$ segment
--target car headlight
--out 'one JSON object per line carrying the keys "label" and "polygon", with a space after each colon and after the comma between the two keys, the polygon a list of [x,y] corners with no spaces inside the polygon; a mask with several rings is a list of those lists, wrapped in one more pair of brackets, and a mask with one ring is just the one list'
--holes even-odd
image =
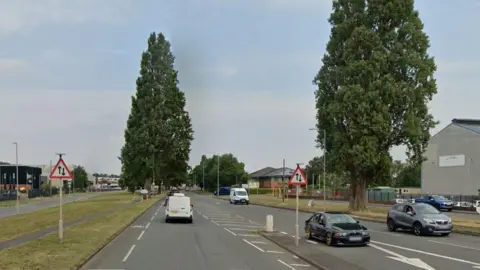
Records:
{"label": "car headlight", "polygon": [[367,231],[363,231],[362,234],[364,236],[368,236],[369,234],[369,232]]}
{"label": "car headlight", "polygon": [[424,221],[429,224],[435,224],[435,221],[431,219],[425,218],[423,218]]}
{"label": "car headlight", "polygon": [[343,237],[349,235],[347,233],[343,232],[339,232],[335,233],[335,236],[339,237]]}

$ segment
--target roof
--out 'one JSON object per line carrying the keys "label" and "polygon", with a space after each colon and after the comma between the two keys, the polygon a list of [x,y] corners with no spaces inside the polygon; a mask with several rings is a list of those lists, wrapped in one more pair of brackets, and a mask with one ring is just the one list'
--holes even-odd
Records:
{"label": "roof", "polygon": [[270,177],[275,177],[282,176],[284,175],[289,177],[293,174],[295,170],[286,167],[284,168],[279,168],[267,167],[260,170],[254,172],[249,175],[251,178]]}
{"label": "roof", "polygon": [[[33,168],[42,169],[36,166],[32,166],[28,165],[18,164],[18,167],[26,167]],[[16,167],[16,164],[0,164],[0,167]]]}
{"label": "roof", "polygon": [[477,133],[475,134],[480,134],[480,120],[474,119],[461,119],[455,118],[452,120],[452,124],[456,125],[472,132]]}

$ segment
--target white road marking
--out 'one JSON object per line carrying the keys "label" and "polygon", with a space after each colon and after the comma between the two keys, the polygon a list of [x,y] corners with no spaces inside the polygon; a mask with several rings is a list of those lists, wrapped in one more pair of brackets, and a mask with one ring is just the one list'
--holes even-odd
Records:
{"label": "white road marking", "polygon": [[251,241],[252,243],[257,244],[269,244],[267,242],[257,241]]}
{"label": "white road marking", "polygon": [[439,241],[429,240],[427,241],[440,244],[448,245],[452,246],[457,247],[468,249],[480,251],[480,249],[472,247],[460,245],[448,243],[443,242]]}
{"label": "white road marking", "polygon": [[144,226],[140,225],[135,225],[131,226],[131,228],[144,228]]}
{"label": "white road marking", "polygon": [[237,236],[248,237],[259,237],[259,235],[253,234],[237,234]]}
{"label": "white road marking", "polygon": [[210,219],[208,217],[202,214],[202,216],[206,219]]}
{"label": "white road marking", "polygon": [[299,259],[299,257],[294,255],[292,256],[296,259]]}
{"label": "white road marking", "polygon": [[373,244],[369,244],[369,246],[384,252],[393,256],[387,256],[387,258],[393,259],[403,263],[418,267],[419,268],[427,270],[434,270],[436,269],[432,267],[427,264],[420,259],[416,258],[409,258],[400,254],[394,252],[381,247],[377,246]]}
{"label": "white road marking", "polygon": [[291,266],[302,267],[310,267],[310,265],[306,264],[291,264]]}
{"label": "white road marking", "polygon": [[480,266],[473,266],[473,268],[480,269]]}
{"label": "white road marking", "polygon": [[231,228],[227,228],[234,231],[255,231],[255,230],[244,228],[235,228],[237,227],[233,228],[229,227]]}
{"label": "white road marking", "polygon": [[403,235],[401,234],[395,233],[385,232],[381,231],[369,230],[370,232],[384,234],[392,236],[399,237]]}
{"label": "white road marking", "polygon": [[156,216],[152,216],[151,219],[151,221],[153,221],[155,217]]}
{"label": "white road marking", "polygon": [[158,210],[157,213],[156,211],[154,215],[157,215],[158,214]]}
{"label": "white road marking", "polygon": [[306,242],[313,244],[319,244],[317,242],[310,240],[306,240]]}
{"label": "white road marking", "polygon": [[236,224],[245,225],[247,226],[252,224],[244,222],[242,221],[240,221],[236,222],[238,221],[226,220],[219,220],[215,219],[216,222],[221,223]]}
{"label": "white road marking", "polygon": [[139,240],[141,239],[145,232],[146,231],[142,231],[138,238],[136,239]]}
{"label": "white road marking", "polygon": [[264,250],[252,243],[245,239],[243,239],[243,241],[252,246],[258,250],[262,252],[266,252]]}
{"label": "white road marking", "polygon": [[235,237],[237,234],[226,228],[223,229],[230,233],[234,235]]}
{"label": "white road marking", "polygon": [[279,259],[277,261],[290,269],[295,270],[297,270],[295,268],[286,263]]}
{"label": "white road marking", "polygon": [[289,234],[286,232],[282,232],[284,231],[280,232],[281,233],[285,235]]}
{"label": "white road marking", "polygon": [[480,266],[480,263],[470,261],[456,258],[448,256],[436,254],[419,250],[415,249],[408,248],[400,246],[390,244],[376,241],[370,241],[373,243],[377,244],[391,247],[416,253],[433,256],[436,257],[445,259],[464,263],[469,264],[476,266]]}
{"label": "white road marking", "polygon": [[262,224],[255,222],[251,220],[248,220],[250,223],[260,225]]}
{"label": "white road marking", "polygon": [[277,251],[268,250],[265,252],[270,253],[278,254],[282,254],[285,252]]}
{"label": "white road marking", "polygon": [[242,224],[230,223],[216,222],[223,226],[235,226],[247,228],[264,228],[260,226],[248,225]]}
{"label": "white road marking", "polygon": [[212,222],[218,226],[220,226],[218,223],[213,220],[211,220]]}
{"label": "white road marking", "polygon": [[148,229],[149,225],[150,227],[150,223],[149,221],[145,227],[145,229]]}
{"label": "white road marking", "polygon": [[125,256],[122,261],[125,262],[126,262],[129,256],[130,256],[136,245],[132,245],[131,247]]}

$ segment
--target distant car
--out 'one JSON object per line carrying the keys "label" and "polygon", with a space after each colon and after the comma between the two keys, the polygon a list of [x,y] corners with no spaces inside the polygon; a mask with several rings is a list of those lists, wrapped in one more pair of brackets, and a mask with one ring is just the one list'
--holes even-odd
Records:
{"label": "distant car", "polygon": [[453,201],[450,200],[442,196],[438,195],[425,195],[424,197],[418,198],[415,199],[415,203],[425,203],[431,205],[439,210],[443,210],[452,211],[453,207]]}
{"label": "distant car", "polygon": [[239,204],[237,203],[245,204],[249,205],[249,196],[247,190],[243,188],[231,188],[230,193],[230,204]]}
{"label": "distant car", "polygon": [[190,197],[186,196],[182,193],[174,193],[172,197],[171,195],[166,206],[165,215],[165,222],[168,223],[173,220],[182,220],[190,222],[188,223],[193,223],[193,206],[191,203]]}
{"label": "distant car", "polygon": [[[220,187],[219,190],[219,196],[223,196],[230,195],[230,188],[228,187]],[[214,195],[217,196],[217,191],[218,190],[214,191]]]}
{"label": "distant car", "polygon": [[370,234],[367,228],[362,225],[356,220],[347,214],[342,212],[320,212],[312,215],[310,218],[305,221],[305,231],[307,239],[318,239],[325,242],[328,246],[337,245],[367,245],[370,241]]}
{"label": "distant car", "polygon": [[451,218],[444,214],[434,207],[425,203],[417,203],[413,204],[409,203],[404,203],[402,204],[396,204],[389,209],[387,216],[387,226],[388,230],[393,232],[399,229],[411,230],[417,236],[428,234],[439,234],[445,236],[447,236],[452,232],[453,226]]}

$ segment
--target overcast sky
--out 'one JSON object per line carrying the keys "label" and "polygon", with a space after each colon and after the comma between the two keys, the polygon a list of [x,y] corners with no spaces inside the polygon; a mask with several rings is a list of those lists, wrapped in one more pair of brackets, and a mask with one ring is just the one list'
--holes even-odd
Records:
{"label": "overcast sky", "polygon": [[[291,168],[297,162],[304,162],[321,153],[314,146],[314,132],[307,130],[315,125],[314,90],[311,81],[320,67],[330,29],[327,20],[331,7],[331,0],[181,0],[131,0],[0,0],[0,160],[15,162],[14,140],[19,143],[19,162],[25,164],[48,164],[56,152],[66,152],[66,162],[85,165],[89,171],[117,173],[121,170],[117,157],[123,144],[123,132],[130,108],[130,96],[134,94],[141,53],[146,48],[146,39],[151,31],[163,32],[172,43],[182,90],[186,92],[188,107],[195,131],[195,140],[192,145],[191,165],[198,163],[202,154],[231,152],[244,162],[250,172],[266,166],[281,167],[283,157]],[[417,0],[416,4],[432,44],[430,52],[437,60],[439,93],[431,104],[433,114],[441,123],[434,132],[448,124],[453,117],[478,118],[480,74],[479,61],[480,35],[474,34],[480,22],[480,6],[476,0]],[[404,159],[403,149],[392,149],[392,156],[397,159]]]}

